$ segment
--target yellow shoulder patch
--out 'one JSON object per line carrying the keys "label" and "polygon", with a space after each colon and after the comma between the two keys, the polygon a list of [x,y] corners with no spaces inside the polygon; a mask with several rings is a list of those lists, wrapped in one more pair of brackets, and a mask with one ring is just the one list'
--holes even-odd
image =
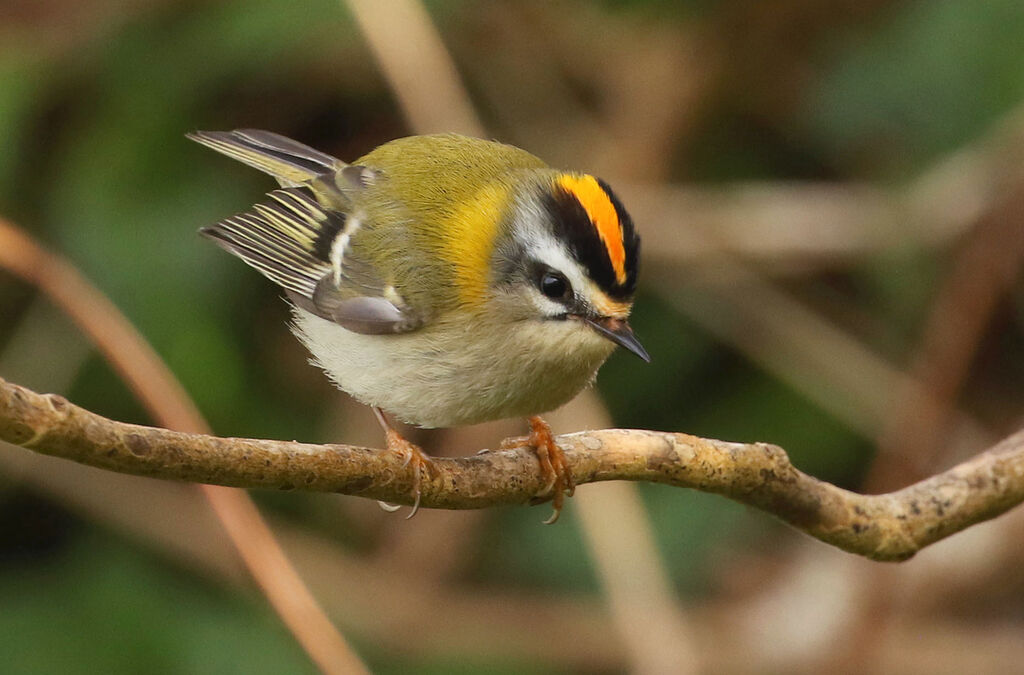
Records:
{"label": "yellow shoulder patch", "polygon": [[460,299],[464,305],[472,307],[481,305],[485,301],[491,255],[499,224],[508,200],[509,191],[497,182],[486,186],[453,213],[446,233],[444,250],[439,252],[452,266],[456,275]]}
{"label": "yellow shoulder patch", "polygon": [[575,196],[586,212],[606,249],[618,282],[623,284],[626,280],[625,259],[622,228],[615,208],[608,195],[592,175],[583,175],[563,174],[556,179],[557,184]]}

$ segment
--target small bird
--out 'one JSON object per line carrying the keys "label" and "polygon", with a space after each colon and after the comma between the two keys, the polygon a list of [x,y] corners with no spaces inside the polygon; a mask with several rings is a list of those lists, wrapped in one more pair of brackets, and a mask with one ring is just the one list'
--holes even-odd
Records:
{"label": "small bird", "polygon": [[546,483],[538,498],[552,498],[554,523],[575,485],[563,454],[539,414],[559,407],[593,382],[597,371],[617,344],[648,362],[649,356],[627,323],[637,283],[639,238],[628,214],[607,183],[590,175],[553,169],[528,152],[509,145],[452,134],[413,136],[390,141],[350,164],[276,133],[249,129],[187,134],[191,139],[275,177],[280,186],[250,210],[199,231],[282,287],[294,310],[293,331],[334,384],[374,410],[386,436],[387,449],[402,453],[413,473],[414,515],[420,500],[422,472],[432,470],[430,457],[391,428],[384,411],[407,423],[427,428],[450,427],[518,416],[530,418],[531,434],[512,443],[534,448]]}

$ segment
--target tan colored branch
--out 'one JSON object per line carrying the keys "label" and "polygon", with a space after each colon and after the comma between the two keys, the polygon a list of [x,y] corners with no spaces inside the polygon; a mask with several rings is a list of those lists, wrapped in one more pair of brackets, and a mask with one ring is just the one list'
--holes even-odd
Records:
{"label": "tan colored branch", "polygon": [[[983,520],[990,519],[1024,501],[1024,430],[971,460],[897,492],[872,496],[858,495],[803,474],[791,465],[784,451],[774,445],[729,443],[674,433],[633,430],[601,430],[558,437],[578,484],[608,480],[627,480],[655,482],[720,494],[768,512],[810,535],[849,552],[884,561],[905,560],[921,548]],[[58,395],[42,395],[0,379],[0,439],[40,452],[119,472],[162,478],[253,488],[290,489],[333,492],[409,504],[412,475],[399,454],[347,445],[314,445],[282,441],[220,438],[115,422],[75,406]],[[485,453],[457,459],[437,458],[435,473],[423,482],[422,507],[465,509],[530,503],[542,486],[535,458],[529,449]]]}

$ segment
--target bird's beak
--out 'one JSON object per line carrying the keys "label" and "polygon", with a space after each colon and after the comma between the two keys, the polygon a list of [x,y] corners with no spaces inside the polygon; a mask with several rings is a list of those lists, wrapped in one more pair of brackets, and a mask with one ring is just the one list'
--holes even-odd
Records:
{"label": "bird's beak", "polygon": [[580,316],[581,320],[598,332],[602,336],[623,347],[646,362],[650,362],[650,356],[635,335],[632,329],[625,320],[611,317],[600,317],[596,318]]}

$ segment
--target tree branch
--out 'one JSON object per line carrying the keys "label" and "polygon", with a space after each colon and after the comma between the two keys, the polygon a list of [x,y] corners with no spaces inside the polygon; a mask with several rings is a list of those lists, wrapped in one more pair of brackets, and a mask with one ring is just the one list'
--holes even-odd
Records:
{"label": "tree branch", "polygon": [[[557,437],[578,484],[609,480],[649,481],[715,493],[764,510],[825,543],[879,561],[903,561],[926,546],[981,521],[992,518],[1024,501],[1024,430],[965,463],[896,492],[868,496],[850,492],[798,472],[780,447],[763,443],[743,444],[704,439],[684,434],[638,430],[600,430]],[[0,379],[0,439],[38,452],[122,473],[248,488],[297,489],[338,493],[409,504],[412,475],[400,454],[341,444],[315,445],[283,441],[221,438],[116,422],[82,409],[58,395],[43,395]],[[484,453],[456,459],[435,458],[435,472],[423,480],[421,506],[430,508],[467,509],[530,503],[543,487],[535,456],[528,448]]]}

